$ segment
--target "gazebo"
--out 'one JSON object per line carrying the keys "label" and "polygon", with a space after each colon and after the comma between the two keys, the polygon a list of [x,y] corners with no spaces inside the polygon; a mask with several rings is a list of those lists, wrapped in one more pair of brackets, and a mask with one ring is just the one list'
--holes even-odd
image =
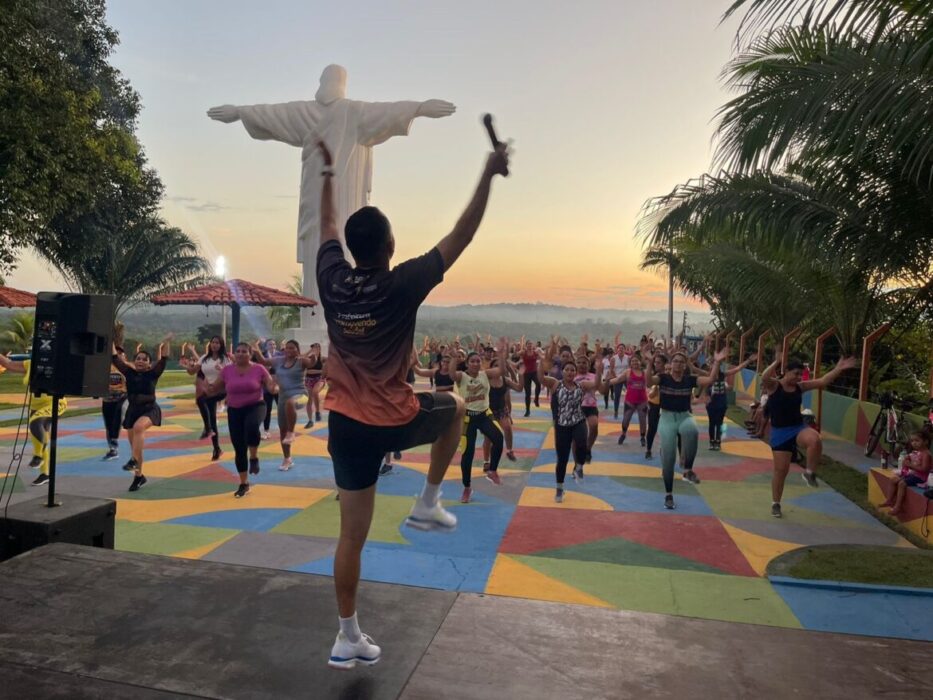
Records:
{"label": "gazebo", "polygon": [[233,346],[239,343],[240,329],[240,311],[243,306],[257,306],[261,307],[278,306],[313,307],[317,305],[316,301],[302,296],[281,291],[240,279],[233,279],[174,293],[154,296],[149,300],[156,305],[201,305],[205,306],[218,305],[229,306],[232,310],[231,333]]}
{"label": "gazebo", "polygon": [[0,307],[13,308],[18,308],[35,307],[37,302],[35,294],[9,287],[4,286],[0,286]]}

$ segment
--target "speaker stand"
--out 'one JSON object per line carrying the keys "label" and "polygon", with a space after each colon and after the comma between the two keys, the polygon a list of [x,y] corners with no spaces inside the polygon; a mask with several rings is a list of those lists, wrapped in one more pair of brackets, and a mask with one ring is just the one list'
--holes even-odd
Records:
{"label": "speaker stand", "polygon": [[49,474],[47,507],[52,508],[62,505],[55,500],[56,469],[57,451],[57,440],[59,413],[59,395],[52,395],[52,402],[51,431],[49,446]]}

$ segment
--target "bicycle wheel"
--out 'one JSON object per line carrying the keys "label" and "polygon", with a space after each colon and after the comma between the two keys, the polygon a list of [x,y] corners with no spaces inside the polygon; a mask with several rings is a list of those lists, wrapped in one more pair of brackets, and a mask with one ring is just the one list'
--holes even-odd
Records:
{"label": "bicycle wheel", "polygon": [[880,441],[883,424],[882,422],[885,417],[886,411],[880,411],[869,433],[866,444],[864,453],[866,457],[871,456],[877,448]]}

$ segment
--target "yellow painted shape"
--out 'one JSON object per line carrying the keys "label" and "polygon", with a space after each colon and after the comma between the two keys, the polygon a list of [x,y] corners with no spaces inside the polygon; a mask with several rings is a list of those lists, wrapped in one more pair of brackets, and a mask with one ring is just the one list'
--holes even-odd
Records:
{"label": "yellow painted shape", "polygon": [[[327,449],[327,441],[320,438],[303,435],[299,435],[295,441],[291,446],[291,452],[292,456],[322,457],[329,458],[330,456]],[[274,452],[281,453],[280,443],[277,441],[268,441],[263,447],[261,451],[265,452],[268,451],[267,446],[271,445]]]}
{"label": "yellow painted shape", "polygon": [[226,542],[234,537],[238,533],[231,533],[231,534],[215,542],[209,544],[176,553],[171,556],[182,558],[191,559],[200,559],[207,554],[213,551]]}
{"label": "yellow painted shape", "polygon": [[268,485],[253,486],[248,496],[243,499],[235,499],[231,493],[176,499],[142,500],[118,499],[117,513],[119,519],[140,522],[159,522],[204,513],[265,508],[283,508],[304,509],[332,494],[334,490]]}
{"label": "yellow painted shape", "polygon": [[547,433],[540,449],[555,449],[555,433],[552,427]]}
{"label": "yellow painted shape", "polygon": [[[875,469],[873,468],[868,476],[868,500],[872,505],[877,506],[884,502],[887,498],[880,484],[878,484],[874,475]],[[887,476],[883,471],[882,475]]]}
{"label": "yellow painted shape", "polygon": [[209,466],[211,461],[209,452],[205,451],[201,453],[193,453],[151,460],[144,459],[143,470],[147,476],[166,477],[175,477]]}
{"label": "yellow painted shape", "polygon": [[933,529],[925,535],[921,532],[921,528],[925,528],[924,523],[925,518],[920,518],[909,521],[903,522],[901,524],[922,539],[924,539],[928,544],[933,544]]}
{"label": "yellow painted shape", "polygon": [[615,608],[610,604],[538,571],[505,555],[498,554],[484,590],[486,594],[600,607],[607,608]]}
{"label": "yellow painted shape", "polygon": [[762,459],[771,461],[772,455],[770,448],[765,442],[757,440],[740,440],[736,441],[727,441],[722,444],[721,452],[737,456]]}
{"label": "yellow painted shape", "polygon": [[745,531],[723,522],[722,525],[759,576],[765,576],[767,564],[774,558],[792,550],[799,548],[803,545],[769,538]]}
{"label": "yellow painted shape", "polygon": [[[584,466],[585,475],[613,476],[622,477],[648,477],[657,478],[661,470],[645,465],[622,463],[593,462]],[[534,467],[531,471],[541,473],[553,473],[556,467],[554,463]]]}
{"label": "yellow painted shape", "polygon": [[564,499],[562,505],[554,502],[555,489],[551,488],[533,487],[525,487],[518,503],[519,506],[532,507],[564,508],[589,510],[610,511],[614,510],[612,506],[604,501],[593,496],[569,490],[564,490]]}

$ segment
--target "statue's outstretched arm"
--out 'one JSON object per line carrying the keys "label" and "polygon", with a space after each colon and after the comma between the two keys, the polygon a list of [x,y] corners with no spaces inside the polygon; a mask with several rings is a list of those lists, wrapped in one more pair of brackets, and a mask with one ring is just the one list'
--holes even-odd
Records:
{"label": "statue's outstretched arm", "polygon": [[225,123],[231,123],[239,120],[240,116],[238,107],[234,105],[222,105],[220,106],[212,107],[207,112],[207,116],[212,119]]}

